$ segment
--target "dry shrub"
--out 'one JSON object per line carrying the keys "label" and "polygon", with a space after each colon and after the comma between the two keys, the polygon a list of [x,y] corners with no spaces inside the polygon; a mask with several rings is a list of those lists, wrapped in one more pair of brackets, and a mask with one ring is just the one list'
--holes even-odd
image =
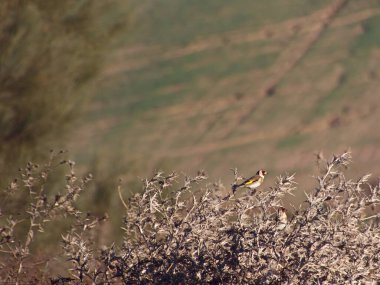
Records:
{"label": "dry shrub", "polygon": [[[61,160],[62,150],[59,154],[51,152],[50,158],[46,164],[40,165],[31,162],[27,163],[26,167],[20,170],[20,177],[12,182],[4,192],[5,199],[3,199],[1,204],[0,227],[0,253],[1,258],[0,283],[18,283],[22,284],[31,283],[36,283],[36,278],[40,283],[47,280],[44,276],[43,268],[49,258],[53,258],[54,256],[47,257],[41,260],[40,256],[31,250],[37,235],[44,232],[48,223],[52,222],[56,223],[63,218],[67,219],[71,219],[72,223],[71,227],[73,231],[80,229],[82,233],[91,228],[99,221],[90,218],[77,209],[75,202],[87,185],[91,179],[91,175],[81,178],[76,176],[74,169],[75,164],[73,161]],[[61,167],[65,168],[66,174],[64,177],[63,190],[55,195],[49,194],[49,190],[47,186],[51,175]],[[2,212],[11,201],[11,199],[21,194],[27,196],[25,208],[20,208],[21,211],[25,209],[25,212],[15,214]]]}
{"label": "dry shrub", "polygon": [[[84,227],[75,228],[63,236],[63,249],[71,263],[71,269],[64,277],[60,276],[51,279],[52,284],[270,284],[356,284],[380,280],[380,229],[371,222],[379,217],[363,217],[365,208],[380,203],[380,189],[367,184],[368,174],[355,181],[346,179],[344,170],[351,160],[349,152],[325,161],[320,175],[316,177],[317,186],[306,195],[306,201],[293,209],[285,209],[282,205],[282,197],[297,190],[294,175],[286,175],[278,177],[275,185],[253,194],[240,196],[225,195],[221,185],[205,183],[206,176],[202,171],[195,177],[187,177],[180,187],[178,175],[158,173],[151,178],[144,180],[142,193],[138,193],[125,202],[126,214],[124,221],[124,243],[119,247],[113,245],[99,249],[93,247]],[[235,170],[235,183],[240,178]],[[7,246],[7,241],[2,240],[2,247]]]}

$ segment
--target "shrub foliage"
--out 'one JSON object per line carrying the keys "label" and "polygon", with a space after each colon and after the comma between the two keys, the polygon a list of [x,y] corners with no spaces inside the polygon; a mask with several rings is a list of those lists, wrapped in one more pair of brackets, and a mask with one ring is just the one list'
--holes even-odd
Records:
{"label": "shrub foliage", "polygon": [[[184,182],[174,173],[166,175],[160,172],[143,181],[143,191],[132,196],[126,201],[121,199],[126,209],[123,228],[125,237],[121,246],[114,245],[99,247],[92,242],[90,231],[94,231],[99,221],[81,213],[75,206],[75,199],[85,188],[90,178],[79,179],[75,175],[72,162],[63,162],[59,165],[68,165],[67,185],[63,193],[54,197],[45,197],[44,184],[52,167],[51,161],[46,167],[37,167],[30,163],[22,174],[22,180],[13,182],[8,189],[9,193],[27,190],[30,196],[30,207],[28,212],[30,228],[23,239],[15,234],[16,221],[4,213],[0,244],[2,255],[9,256],[15,266],[2,268],[2,281],[19,280],[29,278],[22,266],[32,257],[29,249],[36,231],[43,230],[45,223],[60,215],[73,216],[73,227],[63,235],[62,249],[70,265],[66,275],[56,276],[52,273],[44,281],[53,284],[283,284],[325,284],[362,283],[380,280],[380,229],[374,222],[378,216],[365,217],[365,208],[377,205],[380,201],[380,188],[367,183],[369,175],[353,180],[345,178],[344,171],[352,158],[348,152],[322,163],[321,173],[316,178],[317,186],[306,194],[306,200],[299,206],[285,209],[282,204],[283,197],[298,191],[294,175],[279,176],[273,187],[267,187],[252,194],[245,193],[238,195],[227,194],[222,185],[208,184],[206,174],[200,171],[195,177],[185,177]],[[235,169],[235,184],[241,179]]]}

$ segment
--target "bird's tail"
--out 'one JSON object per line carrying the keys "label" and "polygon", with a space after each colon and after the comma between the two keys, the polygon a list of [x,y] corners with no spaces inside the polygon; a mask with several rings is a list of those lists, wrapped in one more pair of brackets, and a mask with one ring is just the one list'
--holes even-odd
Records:
{"label": "bird's tail", "polygon": [[237,189],[240,185],[236,184],[233,184],[232,187],[232,192],[234,195]]}

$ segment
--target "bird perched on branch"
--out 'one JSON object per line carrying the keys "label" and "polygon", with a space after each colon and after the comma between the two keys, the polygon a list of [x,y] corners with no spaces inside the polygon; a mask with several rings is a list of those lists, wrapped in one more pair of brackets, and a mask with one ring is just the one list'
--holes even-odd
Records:
{"label": "bird perched on branch", "polygon": [[236,184],[232,186],[232,190],[234,194],[239,187],[249,188],[250,190],[254,190],[262,184],[266,175],[267,175],[267,171],[263,170],[259,170],[255,175],[247,179],[243,182],[240,184]]}

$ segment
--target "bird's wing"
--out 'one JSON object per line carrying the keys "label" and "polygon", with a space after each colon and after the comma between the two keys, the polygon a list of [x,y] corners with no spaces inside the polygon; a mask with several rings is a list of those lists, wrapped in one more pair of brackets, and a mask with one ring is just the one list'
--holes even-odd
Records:
{"label": "bird's wing", "polygon": [[248,179],[241,184],[241,186],[248,186],[260,180],[260,176],[258,175],[254,175],[256,176],[253,176]]}

